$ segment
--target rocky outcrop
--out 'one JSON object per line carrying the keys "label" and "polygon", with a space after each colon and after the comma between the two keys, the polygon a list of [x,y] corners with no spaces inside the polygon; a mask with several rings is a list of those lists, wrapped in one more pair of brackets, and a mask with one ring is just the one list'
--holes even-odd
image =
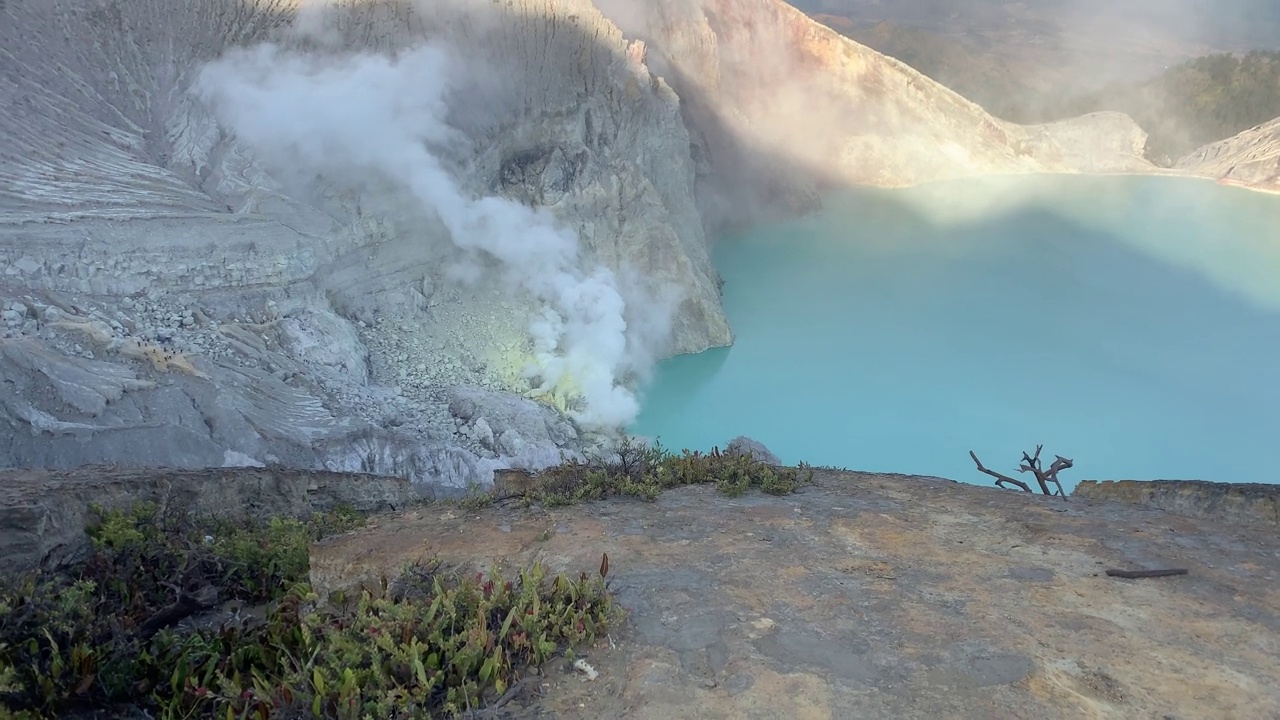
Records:
{"label": "rocky outcrop", "polygon": [[780,459],[770,451],[760,442],[744,436],[737,436],[726,445],[726,453],[750,457],[756,461],[772,465],[781,465]]}
{"label": "rocky outcrop", "polygon": [[1175,169],[1185,173],[1212,178],[1222,182],[1272,192],[1280,192],[1280,118],[1239,133],[1232,137],[1205,146],[1177,161]]}
{"label": "rocky outcrop", "polygon": [[89,545],[85,530],[91,504],[121,509],[143,501],[207,516],[264,520],[274,517],[307,517],[313,512],[344,506],[363,512],[386,512],[434,498],[433,494],[400,478],[307,471],[280,468],[207,470],[137,470],[108,466],[89,466],[70,471],[0,469],[0,571],[0,576],[9,577],[37,568],[54,570],[82,557]]}
{"label": "rocky outcrop", "polygon": [[[48,292],[19,294],[8,310],[19,317],[0,336],[0,428],[0,464],[12,467],[68,468],[87,463],[186,468],[279,465],[395,475],[434,487],[487,483],[493,468],[520,461],[537,466],[554,461],[561,447],[572,453],[578,445],[577,429],[569,421],[554,441],[544,432],[519,439],[523,451],[505,459],[455,432],[459,425],[447,407],[418,401],[401,389],[377,384],[366,376],[366,359],[360,343],[342,344],[349,323],[313,304],[302,304],[278,316],[216,320],[199,311],[163,311],[156,317],[147,301],[133,302],[134,311],[123,312],[109,300],[80,300]],[[527,401],[516,407],[538,417],[552,410]]]}
{"label": "rocky outcrop", "polygon": [[1094,500],[1104,500],[1151,506],[1177,514],[1234,523],[1245,523],[1280,528],[1280,485],[1216,483],[1203,481],[1097,481],[1087,480],[1079,483],[1071,495]]}
{"label": "rocky outcrop", "polygon": [[1104,173],[1150,172],[1155,169],[1144,156],[1148,136],[1129,115],[1117,112],[1096,112],[1075,118],[1046,124],[1023,126],[1027,136],[1025,141],[1018,140],[1015,144],[1016,151],[1029,152],[1039,161],[1044,163],[1046,171],[1060,172],[1064,169],[1080,172]]}

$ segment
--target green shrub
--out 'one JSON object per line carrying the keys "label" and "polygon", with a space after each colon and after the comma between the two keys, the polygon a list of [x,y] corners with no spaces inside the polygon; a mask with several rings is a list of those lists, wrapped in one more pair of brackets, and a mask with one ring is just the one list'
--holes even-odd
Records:
{"label": "green shrub", "polygon": [[752,487],[773,495],[792,494],[801,486],[812,481],[813,471],[803,463],[797,468],[775,467],[747,455],[722,452],[717,448],[706,454],[696,451],[683,450],[680,454],[672,454],[656,443],[651,446],[626,437],[613,455],[586,461],[573,459],[543,471],[538,489],[533,492],[531,499],[549,506],[568,505],[615,495],[636,497],[652,502],[662,490],[686,485],[715,484],[720,491],[730,496],[739,496]]}
{"label": "green shrub", "polygon": [[[539,565],[514,577],[445,571],[437,565],[417,565],[379,596],[364,592],[353,602],[324,607],[306,583],[310,541],[358,526],[363,521],[350,511],[317,515],[307,521],[282,519],[260,524],[201,519],[144,505],[127,511],[94,509],[91,558],[67,575],[33,574],[0,588],[0,718],[50,718],[89,708],[141,708],[160,718],[420,718],[462,713],[509,689],[523,670],[604,632],[619,615],[601,577],[547,578]],[[220,612],[215,622],[199,621],[200,614],[230,599],[261,611],[236,620]]]}

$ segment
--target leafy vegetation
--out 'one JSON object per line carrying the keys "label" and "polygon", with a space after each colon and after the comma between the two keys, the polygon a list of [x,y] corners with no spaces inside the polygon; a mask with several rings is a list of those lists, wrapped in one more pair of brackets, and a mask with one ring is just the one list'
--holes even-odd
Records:
{"label": "leafy vegetation", "polygon": [[[53,718],[92,708],[143,709],[157,718],[415,718],[457,715],[507,691],[525,669],[605,632],[618,614],[601,576],[548,579],[540,565],[512,577],[446,570],[437,563],[417,565],[383,591],[322,605],[306,583],[310,541],[358,526],[362,520],[350,511],[319,514],[307,521],[277,519],[261,524],[229,523],[143,506],[128,511],[95,509],[92,556],[68,575],[30,575],[0,587],[0,718]],[[244,607],[229,614],[227,602]]]}
{"label": "leafy vegetation", "polygon": [[[378,592],[320,600],[308,585],[310,542],[362,526],[364,519],[350,509],[317,514],[306,520],[278,518],[262,523],[230,522],[144,504],[125,510],[92,508],[90,557],[66,574],[33,574],[0,584],[0,720],[64,717],[85,710],[144,711],[155,718],[419,718],[457,715],[485,705],[517,686],[524,670],[597,638],[621,617],[605,584],[607,557],[597,577],[549,578],[538,564],[514,576],[446,569],[437,562],[416,565]],[[566,462],[539,475],[525,498],[551,507],[619,495],[653,500],[664,488],[709,483],[730,496],[754,488],[776,495],[790,494],[813,478],[811,468],[778,468],[747,455],[722,451],[673,453],[629,439],[607,458]],[[493,497],[473,491],[462,503],[471,509],[492,504]]]}
{"label": "leafy vegetation", "polygon": [[1204,145],[1233,135],[1280,116],[1280,52],[1253,51],[1243,55],[1213,54],[1172,66],[1150,81],[1138,84],[1119,84],[1069,101],[1053,112],[1058,116],[1076,115],[1097,110],[1114,110],[1128,113],[1149,135],[1147,157],[1161,164],[1168,164]]}
{"label": "leafy vegetation", "polygon": [[613,496],[630,496],[652,501],[664,490],[686,485],[713,484],[726,495],[739,496],[752,487],[773,495],[791,494],[804,484],[812,481],[813,471],[803,463],[797,468],[775,467],[746,454],[723,452],[714,447],[710,453],[685,450],[678,454],[671,453],[656,443],[651,446],[627,437],[611,456],[586,461],[570,460],[543,472],[527,499],[549,506],[566,505]]}

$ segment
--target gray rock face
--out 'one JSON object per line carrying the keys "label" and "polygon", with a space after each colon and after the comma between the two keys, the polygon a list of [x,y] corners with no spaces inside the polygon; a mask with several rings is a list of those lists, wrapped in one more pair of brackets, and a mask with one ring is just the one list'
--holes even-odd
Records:
{"label": "gray rock face", "polygon": [[1034,154],[1049,166],[1077,168],[1096,173],[1119,172],[1151,172],[1154,168],[1144,157],[1147,135],[1130,116],[1117,112],[1096,112],[1079,117],[1047,124],[1026,126],[1027,137],[1016,146],[1017,150]]}
{"label": "gray rock face", "polygon": [[[503,266],[449,220],[449,208],[431,207],[384,172],[282,159],[199,88],[206,63],[267,42],[305,63],[359,51],[379,57],[433,43],[462,61],[440,98],[442,141],[431,150],[448,183],[479,219],[480,201],[524,209],[534,226],[516,226],[512,240],[542,232],[573,238],[578,259],[546,266],[586,287],[604,268],[629,304],[617,318],[628,328],[608,373],[618,376],[668,353],[696,351],[731,341],[693,192],[694,166],[676,95],[643,64],[643,56],[585,0],[524,1],[483,9],[464,3],[438,3],[405,14],[395,2],[343,3],[311,15],[281,3],[202,0],[173,6],[138,0],[103,5],[87,0],[13,0],[0,9],[0,92],[8,107],[0,122],[0,465],[63,467],[96,462],[189,467],[278,463],[404,475],[420,482],[458,486],[487,480],[491,466],[538,463],[578,449],[578,432],[559,412],[517,396],[532,393],[564,411],[583,407],[557,387],[538,388],[526,369],[540,316],[537,253],[530,268]],[[463,395],[470,415],[459,424],[449,404]]]}
{"label": "gray rock face", "polygon": [[508,456],[518,456],[527,446],[564,446],[578,439],[579,433],[568,419],[545,406],[526,399],[469,386],[460,386],[450,391],[449,410],[462,425],[464,432],[472,435],[490,450]]}
{"label": "gray rock face", "polygon": [[345,505],[363,512],[383,512],[434,497],[401,478],[345,475],[277,468],[265,469],[148,471],[106,466],[91,466],[67,472],[21,469],[0,470],[0,485],[6,489],[0,501],[0,575],[8,577],[36,568],[54,570],[82,557],[89,545],[84,531],[92,502],[108,507],[126,507],[137,502],[150,502],[162,507],[182,508],[198,514],[237,519],[266,519],[272,517],[308,517],[310,513]]}
{"label": "gray rock face", "polygon": [[[348,228],[347,250],[394,237],[418,217],[370,199],[340,195],[343,177],[326,178],[327,192],[301,194],[297,178],[273,177],[190,90],[205,63],[234,48],[267,41],[290,47],[305,46],[313,53],[402,50],[428,41],[448,43],[467,64],[485,67],[461,78],[448,101],[455,159],[466,166],[455,179],[475,193],[500,195],[551,211],[576,232],[589,254],[617,271],[629,266],[649,280],[682,288],[682,307],[670,351],[692,351],[728,341],[698,213],[692,201],[693,166],[677,98],[586,0],[520,2],[478,16],[462,3],[442,3],[404,15],[393,2],[338,3],[335,10],[295,25],[295,11],[279,3],[220,0],[199,0],[176,9],[135,0],[102,9],[85,0],[9,3],[0,38],[5,46],[3,91],[17,111],[6,114],[0,157],[0,204],[9,222],[96,217],[120,220],[195,216],[224,226],[215,234],[229,255],[206,263],[181,263],[173,237],[137,249],[114,237],[111,257],[97,260],[97,273],[74,269],[86,292],[129,292],[119,270],[132,270],[132,290],[146,286],[138,276],[176,276],[191,285],[247,285],[265,271],[268,280],[287,280],[341,255],[331,224],[363,221],[364,227]],[[229,237],[246,235],[233,221],[249,213],[277,221],[250,229],[295,245],[258,258],[239,256]],[[16,254],[5,266],[31,275],[41,263],[37,255]],[[431,252],[397,260],[393,272],[411,274],[415,263],[431,263]],[[209,242],[197,236],[194,250],[201,253]]]}
{"label": "gray rock face", "polygon": [[[274,464],[401,476],[439,488],[488,482],[505,446],[457,435],[446,403],[423,402],[367,381],[361,345],[347,322],[317,309],[261,323],[222,322],[215,331],[178,320],[167,345],[130,332],[97,302],[69,312],[29,299],[44,322],[30,320],[31,330],[0,339],[0,428],[0,466],[66,468],[88,463],[191,468]],[[496,407],[495,421],[514,422],[528,440],[501,428],[506,444],[523,443],[511,456],[575,450],[577,437],[570,423],[555,411],[527,400],[492,392],[473,395],[470,412],[478,418],[488,402]],[[555,434],[525,430],[508,405],[534,406],[545,423],[560,420]]]}

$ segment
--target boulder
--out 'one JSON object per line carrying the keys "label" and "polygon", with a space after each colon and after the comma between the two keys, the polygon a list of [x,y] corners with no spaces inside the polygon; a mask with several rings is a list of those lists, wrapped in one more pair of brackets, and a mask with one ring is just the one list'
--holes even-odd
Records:
{"label": "boulder", "polygon": [[737,455],[747,455],[760,462],[772,465],[782,465],[781,460],[758,441],[742,436],[738,436],[729,442],[726,448],[726,453]]}

